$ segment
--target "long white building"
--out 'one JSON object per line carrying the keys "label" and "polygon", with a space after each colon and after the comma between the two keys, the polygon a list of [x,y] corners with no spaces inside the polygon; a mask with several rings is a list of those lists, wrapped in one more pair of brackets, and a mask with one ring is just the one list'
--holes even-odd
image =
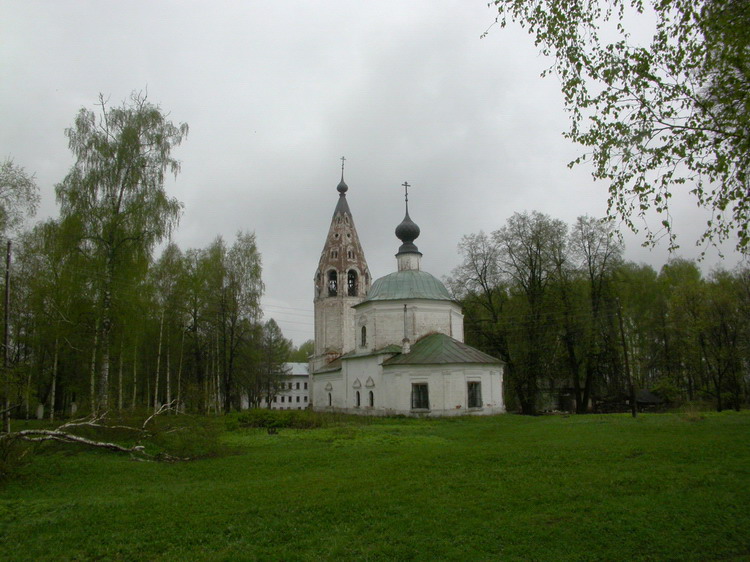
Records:
{"label": "long white building", "polygon": [[298,363],[290,362],[284,364],[284,372],[278,374],[280,381],[278,386],[279,390],[269,404],[264,397],[260,408],[266,408],[282,410],[296,409],[306,409],[310,403],[310,379],[307,363]]}

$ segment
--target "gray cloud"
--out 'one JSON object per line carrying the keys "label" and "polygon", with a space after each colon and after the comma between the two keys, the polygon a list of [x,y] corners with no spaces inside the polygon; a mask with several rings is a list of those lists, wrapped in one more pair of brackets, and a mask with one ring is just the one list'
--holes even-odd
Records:
{"label": "gray cloud", "polygon": [[[81,106],[91,107],[101,91],[116,105],[134,89],[144,89],[176,120],[190,123],[190,136],[177,153],[184,170],[168,187],[186,206],[176,241],[184,248],[205,246],[218,234],[230,240],[238,230],[255,230],[264,261],[266,317],[276,317],[285,333],[299,343],[312,336],[312,278],[336,200],[340,155],[346,155],[350,203],[371,270],[376,277],[392,271],[397,243],[392,231],[403,216],[402,181],[411,182],[411,215],[423,231],[417,243],[424,254],[424,268],[441,277],[457,264],[456,246],[462,234],[499,228],[514,211],[537,209],[571,223],[579,214],[603,215],[606,209],[606,186],[593,183],[586,168],[570,170],[565,166],[578,152],[560,135],[567,125],[557,81],[538,77],[548,62],[538,55],[530,38],[522,30],[494,28],[485,40],[478,37],[495,19],[485,1],[278,2],[21,2],[2,0],[0,4],[0,69],[0,151],[36,174],[43,193],[42,216],[57,214],[53,191],[72,163],[63,132]],[[689,199],[677,197],[675,213],[687,258],[699,254],[692,245],[704,218]],[[628,258],[660,265],[667,258],[664,247],[651,253],[639,248],[640,237],[628,236]]]}

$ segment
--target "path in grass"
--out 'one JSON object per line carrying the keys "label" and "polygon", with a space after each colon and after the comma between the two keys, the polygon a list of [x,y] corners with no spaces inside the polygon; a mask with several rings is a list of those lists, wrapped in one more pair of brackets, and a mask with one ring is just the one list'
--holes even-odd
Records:
{"label": "path in grass", "polygon": [[180,464],[135,463],[124,458],[100,453],[39,455],[20,480],[0,488],[0,553],[3,559],[390,559],[647,559],[700,560],[750,556],[750,414],[729,412],[692,422],[676,415],[622,416],[521,417],[517,416],[447,420],[379,420],[369,425],[351,424],[306,431],[281,430],[276,436],[261,430],[239,430],[225,435],[239,455]]}

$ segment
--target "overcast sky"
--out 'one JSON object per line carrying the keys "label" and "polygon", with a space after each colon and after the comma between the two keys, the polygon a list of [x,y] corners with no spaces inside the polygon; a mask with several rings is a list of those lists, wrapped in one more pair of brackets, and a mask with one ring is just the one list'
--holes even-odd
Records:
{"label": "overcast sky", "polygon": [[[568,169],[566,165],[579,151],[561,136],[568,124],[556,79],[538,77],[549,61],[538,55],[531,38],[519,29],[493,27],[486,39],[479,37],[495,20],[486,0],[272,1],[67,1],[0,0],[0,158],[10,157],[35,175],[43,196],[39,218],[58,215],[53,189],[73,164],[64,133],[81,107],[93,108],[100,92],[117,106],[134,90],[143,90],[176,121],[190,124],[189,137],[175,152],[183,171],[167,188],[186,205],[175,239],[182,249],[207,246],[219,234],[230,243],[238,230],[255,231],[263,259],[265,318],[276,318],[285,334],[298,344],[313,336],[312,280],[336,201],[341,156],[345,154],[348,199],[372,275],[376,278],[394,271],[398,243],[392,231],[403,217],[403,181],[410,182],[410,214],[423,233],[416,242],[423,254],[422,268],[441,278],[459,263],[455,248],[463,234],[499,229],[514,211],[537,210],[570,223],[583,213],[601,217],[606,211],[607,185],[592,182],[589,168]],[[673,212],[683,257],[696,258],[701,251],[693,245],[706,219],[690,199],[676,196]],[[627,258],[659,267],[669,258],[665,246],[652,251],[639,247],[644,235],[626,235]],[[709,251],[704,270],[721,263],[715,251]],[[724,266],[733,267],[738,257],[729,251]]]}

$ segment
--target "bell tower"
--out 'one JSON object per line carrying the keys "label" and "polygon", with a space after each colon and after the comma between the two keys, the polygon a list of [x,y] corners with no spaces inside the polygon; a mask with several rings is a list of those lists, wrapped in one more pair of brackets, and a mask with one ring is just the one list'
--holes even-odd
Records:
{"label": "bell tower", "polygon": [[342,157],[341,181],[336,188],[339,195],[314,279],[314,303],[315,345],[312,366],[313,373],[343,354],[355,349],[354,309],[350,308],[364,299],[371,284],[371,278],[346,197],[348,187],[344,180],[344,157]]}

